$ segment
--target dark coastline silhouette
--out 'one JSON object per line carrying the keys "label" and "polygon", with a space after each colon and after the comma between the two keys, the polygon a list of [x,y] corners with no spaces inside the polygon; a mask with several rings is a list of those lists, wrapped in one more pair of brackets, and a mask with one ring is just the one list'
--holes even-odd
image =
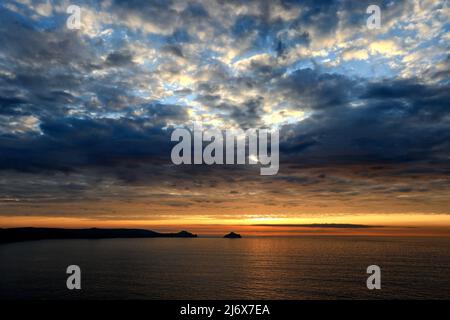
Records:
{"label": "dark coastline silhouette", "polygon": [[0,243],[5,242],[27,241],[32,240],[57,239],[90,239],[113,238],[184,238],[194,238],[198,235],[185,231],[181,231],[177,233],[161,233],[149,230],[139,229],[101,229],[97,228],[83,229],[46,228],[24,227],[26,228],[12,228],[0,229]]}
{"label": "dark coastline silhouette", "polygon": [[224,236],[224,238],[229,238],[234,239],[241,238],[243,237],[239,234],[232,232],[229,233]]}

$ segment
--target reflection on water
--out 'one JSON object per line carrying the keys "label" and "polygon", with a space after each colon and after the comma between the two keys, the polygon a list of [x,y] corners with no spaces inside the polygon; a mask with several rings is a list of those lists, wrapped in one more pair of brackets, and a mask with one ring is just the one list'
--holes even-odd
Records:
{"label": "reflection on water", "polygon": [[[214,239],[210,238],[186,239],[115,239],[93,240],[48,240],[0,245],[0,298],[47,298],[122,299],[290,299],[445,298],[450,298],[450,239],[424,238],[337,237],[318,237],[284,238],[272,238]],[[70,291],[66,289],[66,267],[71,264],[80,265],[82,272],[82,291]],[[366,267],[374,263],[382,268],[382,289],[370,291],[366,287]]]}

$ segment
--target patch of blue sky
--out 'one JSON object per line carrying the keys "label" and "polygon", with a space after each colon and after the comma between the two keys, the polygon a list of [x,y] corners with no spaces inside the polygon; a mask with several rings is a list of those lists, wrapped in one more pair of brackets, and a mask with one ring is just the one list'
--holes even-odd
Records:
{"label": "patch of blue sky", "polygon": [[450,33],[450,22],[448,23],[446,23],[442,29],[443,30],[440,30],[438,34],[439,42],[443,42],[446,46],[447,48],[449,47],[449,43],[447,35]]}
{"label": "patch of blue sky", "polygon": [[115,119],[115,120],[123,118],[127,116],[127,113],[125,112],[113,111],[110,111],[106,112],[89,112],[89,116],[92,118],[109,119]]}
{"label": "patch of blue sky", "polygon": [[39,29],[39,28],[36,24],[40,21],[35,21],[28,17],[33,16],[34,12],[26,6],[25,5],[17,4],[16,5],[20,7],[21,11],[22,11],[27,15],[23,15],[16,12],[12,10],[10,10],[6,3],[0,3],[0,21],[13,18],[15,22],[32,29]]}
{"label": "patch of blue sky", "polygon": [[373,57],[366,60],[353,60],[345,61],[333,67],[329,68],[329,71],[342,74],[349,76],[369,79],[372,78],[387,78],[394,77],[398,74],[397,70],[391,68],[388,64],[389,60],[380,57],[380,58]]}
{"label": "patch of blue sky", "polygon": [[131,96],[142,98],[148,98],[148,90],[145,89],[133,88],[132,89],[127,91],[127,93]]}
{"label": "patch of blue sky", "polygon": [[[118,51],[125,47],[127,42],[125,36],[127,31],[123,28],[112,25],[104,25],[99,33],[99,35],[95,37],[84,37],[84,41],[89,44],[90,49],[101,55],[109,53],[113,51]],[[110,33],[106,33],[100,34],[104,31],[110,29],[113,31]],[[104,41],[99,41],[101,39]]]}
{"label": "patch of blue sky", "polygon": [[241,54],[234,57],[231,61],[233,64],[242,60],[243,60],[262,54],[272,54],[271,52],[266,49],[267,50],[262,50],[257,48],[253,48],[249,50],[248,50]]}
{"label": "patch of blue sky", "polygon": [[198,59],[197,63],[199,67],[200,67],[217,64],[221,64],[223,63],[219,60],[223,55],[223,54],[217,51],[205,48],[199,49],[197,58]]}
{"label": "patch of blue sky", "polygon": [[35,20],[33,24],[33,28],[35,29],[42,30],[47,30],[49,31],[58,29],[66,23],[67,17],[65,16],[60,15],[58,16],[48,16],[50,17],[43,16],[39,16],[39,19]]}
{"label": "patch of blue sky", "polygon": [[164,82],[163,85],[165,92],[172,92],[179,90],[184,89],[186,88],[175,83]]}
{"label": "patch of blue sky", "polygon": [[305,59],[300,59],[298,60],[294,63],[286,68],[285,74],[286,76],[298,70],[305,69],[309,68],[312,69],[316,68],[317,64],[310,58],[303,58]]}
{"label": "patch of blue sky", "polygon": [[159,99],[159,103],[163,104],[167,104],[178,105],[187,106],[196,99],[197,95],[195,94],[183,95],[185,94],[173,94],[173,95]]}
{"label": "patch of blue sky", "polygon": [[190,35],[186,30],[178,28],[172,34],[168,36],[166,36],[166,42],[172,43],[176,43],[178,44],[190,42],[192,39],[191,35]]}
{"label": "patch of blue sky", "polygon": [[159,102],[162,104],[174,104],[172,105],[179,104],[181,101],[182,103],[181,97],[178,95],[172,95],[172,96],[161,98],[163,99],[159,99]]}
{"label": "patch of blue sky", "polygon": [[172,41],[168,41],[169,37],[165,35],[161,34],[153,33],[149,33],[144,36],[139,32],[140,33],[136,34],[140,36],[135,40],[144,41],[151,45],[151,47],[156,48],[160,48],[167,44],[171,42]]}
{"label": "patch of blue sky", "polygon": [[[31,17],[34,13],[35,15],[35,11],[30,8],[29,6],[24,3],[23,4],[19,2],[14,2],[14,7],[18,8],[21,12],[25,13],[24,17],[22,15],[15,12],[17,10],[11,6],[12,4],[8,2],[2,2],[0,5],[1,13],[11,12],[15,15],[22,17],[23,20],[25,20],[25,17]],[[27,20],[30,21],[32,20],[28,18]],[[32,22],[36,22],[34,21],[32,21]]]}
{"label": "patch of blue sky", "polygon": [[[439,38],[433,38],[424,41],[418,44],[419,45],[415,48],[418,49],[423,49],[431,47],[434,48],[438,48],[439,40]],[[447,46],[448,48],[448,44],[447,42]]]}

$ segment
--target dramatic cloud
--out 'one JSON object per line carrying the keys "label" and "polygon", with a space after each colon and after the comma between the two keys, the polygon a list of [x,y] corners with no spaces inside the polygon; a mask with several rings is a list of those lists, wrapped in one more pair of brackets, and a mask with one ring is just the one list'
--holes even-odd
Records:
{"label": "dramatic cloud", "polygon": [[[450,9],[445,1],[196,1],[71,1],[6,0],[0,7],[0,215],[31,215],[99,217],[106,219],[161,219],[177,215],[196,216],[213,219],[246,216],[292,217],[315,214],[424,212],[449,214],[450,168],[450,52]],[[245,166],[175,166],[170,162],[171,132],[178,127],[190,127],[197,120],[207,127],[228,128],[275,127],[280,129],[280,173],[273,177],[259,177],[257,168]],[[369,4],[379,4],[382,14],[381,29],[368,30],[366,9]],[[66,9],[71,3],[81,7],[81,29],[68,30]]]}

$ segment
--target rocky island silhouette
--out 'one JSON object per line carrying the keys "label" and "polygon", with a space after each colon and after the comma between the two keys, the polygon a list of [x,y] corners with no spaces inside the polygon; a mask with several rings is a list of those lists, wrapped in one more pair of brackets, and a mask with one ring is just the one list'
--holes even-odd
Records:
{"label": "rocky island silhouette", "polygon": [[242,236],[241,235],[234,232],[231,232],[227,234],[223,237],[226,238],[232,238],[230,239],[242,238]]}

